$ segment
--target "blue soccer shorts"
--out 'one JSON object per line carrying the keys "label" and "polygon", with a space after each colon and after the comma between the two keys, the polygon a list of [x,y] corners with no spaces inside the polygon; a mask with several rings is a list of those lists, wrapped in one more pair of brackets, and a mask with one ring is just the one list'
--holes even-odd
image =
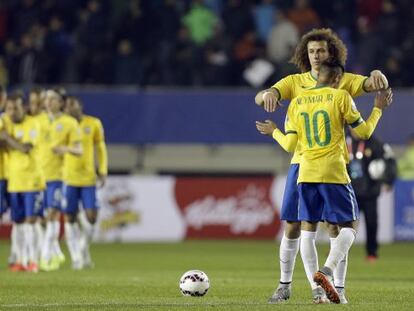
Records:
{"label": "blue soccer shorts", "polygon": [[339,224],[357,220],[359,217],[359,210],[354,191],[351,184],[339,184],[317,183],[301,183],[298,185],[299,199],[299,220],[313,222],[326,221],[335,224]]}
{"label": "blue soccer shorts", "polygon": [[299,169],[299,164],[291,164],[288,173],[285,186],[282,205],[281,212],[281,220],[296,222],[300,221],[299,219],[298,208],[299,198],[297,182]]}
{"label": "blue soccer shorts", "polygon": [[40,215],[42,210],[42,202],[43,192],[11,192],[10,195],[11,217],[13,221],[19,223],[25,220],[25,218]]}
{"label": "blue soccer shorts", "polygon": [[51,181],[46,183],[46,189],[44,192],[44,207],[47,208],[54,208],[60,210],[61,210],[62,206],[62,189],[63,185],[62,181]]}
{"label": "blue soccer shorts", "polygon": [[84,209],[99,209],[98,202],[96,196],[96,187],[94,186],[82,187],[78,187],[74,186],[64,185],[63,190],[63,198],[64,196],[63,205],[63,212],[67,214],[76,215],[79,209],[79,203],[81,202]]}

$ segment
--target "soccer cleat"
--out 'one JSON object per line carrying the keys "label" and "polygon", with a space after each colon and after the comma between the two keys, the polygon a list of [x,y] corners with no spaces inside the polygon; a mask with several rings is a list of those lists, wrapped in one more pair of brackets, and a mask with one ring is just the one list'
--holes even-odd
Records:
{"label": "soccer cleat", "polygon": [[95,265],[91,258],[89,249],[87,248],[85,248],[82,252],[83,267],[86,268],[93,269]]}
{"label": "soccer cleat", "polygon": [[378,258],[377,256],[373,255],[368,255],[366,258],[366,260],[367,262],[372,264],[377,262]]}
{"label": "soccer cleat", "polygon": [[72,262],[72,269],[75,270],[82,270],[84,268],[82,260],[76,260]]}
{"label": "soccer cleat", "polygon": [[26,271],[26,267],[23,265],[19,263],[14,263],[9,266],[10,271],[15,272],[22,272]]}
{"label": "soccer cleat", "polygon": [[340,299],[338,294],[334,286],[333,286],[331,281],[327,275],[320,271],[319,271],[315,273],[313,278],[316,283],[320,286],[322,287],[326,294],[326,295],[331,302],[338,304],[340,303]]}
{"label": "soccer cleat", "polygon": [[59,269],[59,263],[55,260],[52,259],[48,261],[42,260],[40,262],[40,270],[46,272],[55,271]]}
{"label": "soccer cleat", "polygon": [[340,304],[348,304],[348,302],[345,296],[345,288],[343,287],[336,287],[337,292],[340,300]]}
{"label": "soccer cleat", "polygon": [[59,265],[61,265],[65,263],[66,259],[64,255],[62,254],[55,256],[56,257],[58,262],[59,262]]}
{"label": "soccer cleat", "polygon": [[27,265],[26,271],[33,273],[37,273],[39,272],[39,268],[38,264],[37,264],[33,262],[29,263],[28,267]]}
{"label": "soccer cleat", "polygon": [[279,285],[279,286],[275,291],[268,301],[269,304],[275,304],[287,301],[290,297],[291,293],[291,288],[290,284],[288,285]]}
{"label": "soccer cleat", "polygon": [[318,287],[312,290],[313,300],[314,303],[317,304],[325,304],[330,303],[330,300],[327,298],[326,294],[323,289],[319,286]]}

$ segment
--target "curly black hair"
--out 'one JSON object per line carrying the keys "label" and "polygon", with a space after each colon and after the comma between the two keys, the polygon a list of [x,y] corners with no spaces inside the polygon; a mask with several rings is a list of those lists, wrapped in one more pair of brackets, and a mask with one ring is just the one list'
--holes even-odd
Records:
{"label": "curly black hair", "polygon": [[347,49],[345,45],[338,35],[329,28],[321,28],[319,29],[315,29],[303,35],[299,43],[296,48],[293,56],[290,61],[292,63],[296,65],[302,72],[306,72],[311,70],[311,65],[309,60],[307,46],[310,41],[325,41],[327,42],[330,59],[339,63],[344,67],[346,62],[347,56]]}

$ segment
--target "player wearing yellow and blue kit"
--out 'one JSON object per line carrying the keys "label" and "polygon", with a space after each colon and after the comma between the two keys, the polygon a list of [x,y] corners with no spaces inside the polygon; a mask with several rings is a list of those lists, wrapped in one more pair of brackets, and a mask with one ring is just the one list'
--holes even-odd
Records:
{"label": "player wearing yellow and blue kit", "polygon": [[[279,252],[281,276],[279,285],[275,292],[269,300],[269,303],[277,303],[289,299],[296,256],[300,247],[302,257],[307,277],[311,285],[315,303],[322,303],[327,300],[313,281],[312,271],[318,267],[317,254],[315,244],[316,235],[312,232],[302,231],[298,217],[298,198],[297,181],[299,166],[300,143],[298,145],[292,159],[287,178],[281,211],[281,219],[286,222],[285,230],[281,243]],[[269,89],[259,92],[255,98],[256,104],[263,105],[266,111],[271,112],[275,111],[279,101],[284,99],[291,100],[305,90],[315,86],[321,63],[329,58],[345,64],[347,53],[345,45],[330,29],[316,29],[304,35],[298,45],[291,61],[298,66],[302,73],[288,76],[278,82]],[[388,87],[388,83],[384,75],[379,70],[374,70],[369,77],[347,73],[343,75],[339,88],[346,90],[354,97],[376,90]],[[343,260],[335,272],[335,281],[341,293],[342,302],[346,303],[344,289],[347,260]],[[336,226],[331,226],[331,243],[335,243]]]}
{"label": "player wearing yellow and blue kit", "polygon": [[[65,231],[74,269],[80,269],[93,265],[90,255],[89,246],[93,236],[94,225],[96,221],[98,209],[98,202],[96,196],[96,185],[98,180],[100,187],[104,185],[108,169],[106,144],[105,143],[103,127],[101,121],[97,118],[84,114],[82,104],[79,99],[72,97],[68,97],[66,103],[66,112],[78,120],[82,133],[82,147],[84,152],[81,157],[75,157],[71,155],[66,155],[63,169],[65,189],[64,193],[65,203],[64,211],[66,220]],[[86,215],[86,219],[79,214],[79,203],[81,202]],[[82,225],[82,230],[79,231],[77,219],[78,214]],[[81,237],[79,242],[77,238],[79,232]],[[97,160],[97,175],[96,170],[95,157]]]}
{"label": "player wearing yellow and blue kit", "polygon": [[46,182],[45,201],[45,205],[47,209],[47,223],[41,259],[41,269],[47,271],[58,269],[60,263],[64,262],[64,256],[60,249],[58,240],[60,229],[59,219],[62,199],[62,188],[63,168],[68,154],[79,157],[82,153],[80,128],[78,122],[72,117],[62,112],[64,102],[62,97],[54,91],[47,90],[45,100],[45,105],[48,113],[47,118],[41,114],[40,122],[46,130],[46,136],[42,144],[41,159],[41,163]]}
{"label": "player wearing yellow and blue kit", "polygon": [[[7,151],[6,147],[7,147],[5,140],[2,138],[0,138],[0,216],[7,210],[9,203],[7,192],[6,163]],[[6,129],[7,125],[10,121],[8,117],[4,114],[4,110],[6,103],[7,97],[7,93],[4,87],[0,86],[0,133],[6,133]]]}
{"label": "player wearing yellow and blue kit", "polygon": [[272,122],[257,123],[258,130],[263,134],[272,134],[285,150],[292,152],[298,143],[301,145],[301,152],[298,182],[299,200],[298,211],[302,226],[315,233],[318,221],[326,221],[331,224],[338,224],[341,229],[337,238],[336,243],[331,246],[331,250],[322,272],[313,271],[315,282],[322,286],[331,302],[339,303],[340,299],[338,293],[329,280],[339,261],[343,260],[355,238],[354,221],[358,218],[359,210],[346,168],[347,159],[344,155],[344,124],[349,124],[360,138],[367,139],[372,134],[381,116],[383,108],[390,104],[392,94],[385,92],[381,95],[377,95],[374,108],[367,122],[362,119],[350,95],[346,91],[337,89],[343,73],[343,68],[339,63],[324,62],[321,67],[317,87],[302,92],[298,97],[293,99],[288,109],[286,125],[286,136],[281,133]]}
{"label": "player wearing yellow and blue kit", "polygon": [[[27,116],[34,119],[38,122],[39,128],[39,135],[38,146],[39,158],[42,159],[43,157],[42,153],[44,150],[44,146],[48,132],[49,119],[47,114],[45,110],[44,103],[45,91],[41,88],[37,88],[37,87],[30,90],[29,94],[28,111]],[[45,231],[43,227],[46,221],[44,216],[45,202],[46,201],[42,200],[42,208],[38,210],[37,219],[35,225],[35,239],[36,253],[39,260],[41,257],[42,248],[43,248]],[[42,168],[42,174],[43,172],[43,166]]]}
{"label": "player wearing yellow and blue kit", "polygon": [[17,96],[13,96],[7,99],[6,111],[12,122],[9,132],[10,136],[20,144],[9,144],[10,148],[8,155],[8,192],[10,193],[11,215],[13,221],[16,228],[16,242],[17,262],[11,267],[12,271],[17,271],[26,270],[32,272],[38,272],[38,264],[34,245],[35,233],[34,224],[36,217],[37,209],[41,208],[41,199],[44,183],[38,157],[38,149],[39,127],[36,121],[26,116],[24,110],[22,97]]}

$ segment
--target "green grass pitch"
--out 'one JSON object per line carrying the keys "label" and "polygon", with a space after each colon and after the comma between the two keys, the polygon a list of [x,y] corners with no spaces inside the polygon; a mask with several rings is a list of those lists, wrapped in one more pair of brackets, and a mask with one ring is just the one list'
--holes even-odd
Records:
{"label": "green grass pitch", "polygon": [[[9,248],[5,243],[0,244],[0,257],[3,263],[0,273],[0,310],[316,310],[414,310],[414,245],[409,243],[386,245],[381,248],[381,258],[376,264],[369,264],[364,261],[363,247],[358,245],[353,247],[351,251],[347,283],[347,295],[350,305],[312,305],[311,293],[305,277],[301,260],[297,259],[293,287],[293,295],[289,301],[280,305],[270,305],[266,303],[278,282],[278,243],[258,241],[190,241],[176,244],[100,244],[92,246],[92,254],[96,264],[95,269],[82,271],[72,271],[68,262],[57,272],[32,274],[8,272],[6,268],[6,260]],[[191,269],[200,269],[208,274],[211,284],[209,293],[204,297],[183,297],[178,288],[178,281],[183,272]],[[320,263],[324,262],[328,249],[327,245],[318,246]]]}

